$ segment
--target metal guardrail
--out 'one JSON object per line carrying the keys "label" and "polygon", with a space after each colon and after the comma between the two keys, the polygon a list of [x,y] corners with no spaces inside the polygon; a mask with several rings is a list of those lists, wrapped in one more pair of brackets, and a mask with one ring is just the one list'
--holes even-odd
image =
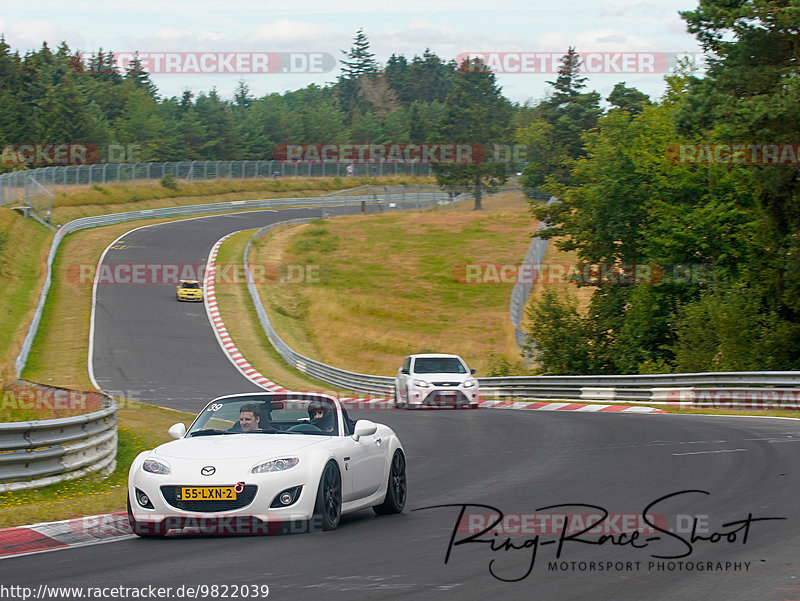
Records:
{"label": "metal guardrail", "polygon": [[[545,256],[549,243],[548,239],[533,237],[523,260],[523,265],[530,266],[533,277],[531,281],[524,281],[515,283],[512,289],[509,312],[511,321],[515,328],[515,335],[517,346],[521,348],[530,343],[530,337],[523,331],[521,327],[524,310],[534,282]],[[536,231],[543,229],[548,225],[544,222],[540,222]],[[551,197],[547,203],[548,205],[557,201],[556,197]]]}
{"label": "metal guardrail", "polygon": [[104,396],[106,407],[88,414],[65,418],[7,423],[0,423],[0,492],[40,487],[62,481],[81,477],[91,472],[111,472],[116,466],[117,438],[116,400]]}
{"label": "metal guardrail", "polygon": [[532,385],[534,381],[538,385],[562,386],[609,387],[626,388],[675,386],[680,387],[727,386],[747,386],[756,385],[768,387],[775,386],[800,386],[800,371],[765,371],[763,372],[706,372],[677,374],[591,375],[514,376],[486,378],[496,385],[508,388]]}
{"label": "metal guardrail", "polygon": [[71,185],[100,185],[110,183],[135,183],[139,181],[159,180],[167,176],[186,181],[217,179],[242,179],[284,177],[330,177],[402,175],[427,176],[432,173],[430,164],[399,164],[393,163],[355,164],[351,174],[347,174],[347,165],[334,163],[288,163],[272,160],[242,160],[236,161],[200,161],[99,164],[42,167],[0,174],[0,206],[28,199],[34,191],[31,187],[49,190],[51,194],[60,186],[64,188]]}

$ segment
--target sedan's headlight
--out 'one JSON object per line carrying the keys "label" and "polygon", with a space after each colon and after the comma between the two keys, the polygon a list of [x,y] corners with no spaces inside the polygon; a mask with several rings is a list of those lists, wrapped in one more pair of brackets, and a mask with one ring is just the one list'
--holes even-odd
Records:
{"label": "sedan's headlight", "polygon": [[260,473],[276,472],[291,469],[299,463],[299,458],[282,458],[280,459],[271,460],[257,465],[251,469],[251,473],[255,474]]}
{"label": "sedan's headlight", "polygon": [[468,379],[464,381],[463,386],[465,388],[469,388],[477,385],[477,381],[474,379]]}
{"label": "sedan's headlight", "polygon": [[413,380],[414,385],[420,388],[426,388],[430,387],[430,385],[427,381],[416,379]]}
{"label": "sedan's headlight", "polygon": [[156,474],[166,475],[170,475],[170,468],[168,464],[152,459],[148,459],[144,461],[144,462],[142,467],[144,471]]}

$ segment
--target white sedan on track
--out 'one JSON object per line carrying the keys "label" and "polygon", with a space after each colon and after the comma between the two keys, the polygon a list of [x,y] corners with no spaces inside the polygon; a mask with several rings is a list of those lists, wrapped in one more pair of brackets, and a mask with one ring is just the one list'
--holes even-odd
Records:
{"label": "white sedan on track", "polygon": [[353,423],[337,398],[317,393],[253,393],[224,396],[210,401],[187,430],[184,424],[176,424],[168,431],[176,440],[140,454],[133,462],[129,471],[128,512],[132,531],[141,536],[164,536],[170,529],[185,528],[220,534],[278,532],[289,528],[336,529],[343,514],[371,507],[378,515],[403,512],[407,491],[405,454],[401,442],[389,427],[363,419]]}
{"label": "white sedan on track", "polygon": [[469,369],[463,359],[457,355],[447,354],[415,354],[406,357],[395,379],[394,402],[396,407],[415,408],[430,406],[441,407],[445,406],[473,408],[477,407],[480,400],[479,383],[474,377],[475,369]]}

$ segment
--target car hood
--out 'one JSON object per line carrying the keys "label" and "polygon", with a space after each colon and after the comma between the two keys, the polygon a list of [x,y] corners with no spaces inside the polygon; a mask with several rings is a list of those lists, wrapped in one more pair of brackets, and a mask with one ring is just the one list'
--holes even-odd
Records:
{"label": "car hood", "polygon": [[216,460],[254,458],[295,453],[303,449],[328,441],[331,437],[311,435],[277,434],[254,434],[243,434],[216,435],[185,438],[163,444],[153,450],[152,455],[168,459]]}

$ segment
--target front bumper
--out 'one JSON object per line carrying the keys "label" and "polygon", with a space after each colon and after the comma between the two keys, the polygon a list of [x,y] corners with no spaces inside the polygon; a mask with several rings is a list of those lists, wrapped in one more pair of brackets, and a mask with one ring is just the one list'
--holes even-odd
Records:
{"label": "front bumper", "polygon": [[[139,527],[156,529],[163,524],[167,529],[182,528],[198,529],[204,533],[233,534],[248,534],[271,533],[281,531],[312,518],[315,504],[318,482],[305,482],[301,474],[293,474],[288,469],[286,473],[275,473],[253,476],[244,482],[244,490],[237,497],[237,501],[214,501],[200,502],[176,500],[175,488],[182,486],[233,486],[235,482],[221,481],[185,482],[180,483],[163,476],[140,473],[129,485],[128,493],[132,514]],[[280,493],[297,486],[302,487],[295,501],[288,507],[269,507]],[[139,491],[146,495],[152,507],[143,507],[138,501]]]}
{"label": "front bumper", "polygon": [[408,398],[409,404],[414,407],[457,407],[467,406],[476,407],[480,401],[480,391],[478,387],[462,388],[447,388],[436,387],[432,388],[413,388],[409,391]]}
{"label": "front bumper", "polygon": [[186,301],[203,302],[203,296],[201,293],[200,295],[194,294],[183,293],[177,292],[177,299],[180,301]]}

